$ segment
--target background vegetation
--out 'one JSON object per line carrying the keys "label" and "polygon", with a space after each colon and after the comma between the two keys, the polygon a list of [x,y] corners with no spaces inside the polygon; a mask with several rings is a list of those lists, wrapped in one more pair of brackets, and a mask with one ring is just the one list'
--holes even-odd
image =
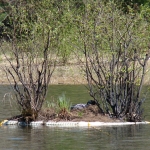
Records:
{"label": "background vegetation", "polygon": [[[12,68],[20,79],[20,71],[17,65],[21,62],[26,62],[30,69],[30,74],[34,58],[41,60],[40,64],[50,59],[49,68],[58,64],[67,64],[68,60],[74,57],[78,58],[79,62],[83,64],[83,69],[87,78],[90,93],[97,103],[102,114],[108,113],[118,118],[123,118],[124,117],[131,121],[141,120],[141,116],[142,112],[141,107],[143,100],[140,99],[141,90],[143,83],[143,79],[146,72],[146,65],[149,58],[150,40],[150,27],[149,23],[150,19],[150,0],[140,0],[136,1],[132,0],[124,0],[120,1],[116,0],[103,1],[87,0],[25,0],[9,1],[3,0],[0,3],[0,32],[2,47],[5,45],[10,44],[9,57],[17,62],[13,63],[8,59]],[[41,78],[36,78],[36,80],[29,80],[29,83],[33,85],[45,77]],[[12,71],[7,70],[13,78],[16,83],[17,80],[12,72]],[[46,49],[51,54],[49,58],[44,54]],[[41,68],[37,68],[37,74],[39,73]],[[36,89],[33,93],[38,95]],[[39,65],[39,61],[36,61],[36,65]],[[28,98],[30,104],[32,98]],[[34,105],[38,108],[38,103]],[[31,113],[26,113],[32,115],[32,111],[31,110]],[[4,53],[6,51],[2,48]],[[52,75],[53,71],[49,74]],[[29,59],[31,61],[25,61]],[[33,97],[30,94],[29,97]],[[32,105],[29,107],[32,109]],[[22,75],[24,76],[24,71]],[[41,107],[37,110],[39,111]],[[43,103],[45,96],[42,102]]]}

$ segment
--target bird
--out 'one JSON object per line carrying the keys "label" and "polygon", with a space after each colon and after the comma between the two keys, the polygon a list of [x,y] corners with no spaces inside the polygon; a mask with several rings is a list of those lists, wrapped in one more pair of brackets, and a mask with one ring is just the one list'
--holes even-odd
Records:
{"label": "bird", "polygon": [[89,100],[86,104],[77,104],[73,106],[71,106],[71,110],[76,109],[83,109],[89,106],[90,105],[95,105],[97,103],[93,100]]}

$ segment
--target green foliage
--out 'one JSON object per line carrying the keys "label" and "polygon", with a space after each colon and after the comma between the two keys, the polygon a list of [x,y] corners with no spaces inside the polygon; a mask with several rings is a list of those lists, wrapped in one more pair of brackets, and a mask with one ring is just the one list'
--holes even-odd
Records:
{"label": "green foliage", "polygon": [[150,2],[146,4],[141,6],[141,12],[140,10],[141,17],[145,19],[149,24],[150,21]]}
{"label": "green foliage", "polygon": [[[86,30],[87,34],[89,34],[89,38],[88,36],[86,41],[91,40],[90,35],[89,26],[93,26],[94,20],[94,17],[96,17],[97,13],[101,7],[99,7],[98,1],[65,0],[60,1],[58,0],[42,0],[44,1],[30,0],[26,1],[20,0],[11,3],[4,3],[4,1],[1,5],[6,12],[0,16],[1,20],[3,20],[5,15],[9,13],[9,25],[8,30],[4,30],[9,34],[13,35],[14,29],[15,31],[15,36],[20,40],[27,40],[26,44],[32,39],[38,36],[42,41],[48,29],[53,37],[51,40],[51,45],[55,54],[55,47],[59,47],[59,53],[60,61],[65,64],[69,59],[71,55],[75,52],[80,52],[83,48],[81,45],[81,39],[78,38],[79,34],[78,30],[82,29],[82,25],[86,21],[85,18],[93,18],[92,20],[88,20],[87,25],[88,27],[85,26],[83,30]],[[141,17],[145,17],[149,21],[149,0],[141,0],[137,1],[125,0],[120,1],[114,0],[107,1],[103,0],[106,4],[102,7],[105,7],[105,5],[110,5],[110,3],[113,3],[115,8],[115,14],[120,13],[116,11],[119,7],[122,10],[126,6],[128,10],[128,13],[135,13],[134,9],[131,5],[138,3],[138,11],[141,10]],[[95,36],[97,42],[101,42],[108,50],[109,44],[108,46],[107,39],[106,34],[100,34]],[[100,30],[98,31],[103,30],[103,26],[105,26],[105,21],[110,13],[111,7],[110,8],[106,6],[108,10],[104,16],[102,22],[96,30]],[[119,20],[124,17],[122,13],[121,16],[117,15]],[[103,44],[100,40],[101,37],[104,37]],[[79,23],[81,19],[83,19],[82,23]],[[139,7],[141,3],[143,6]],[[87,16],[84,14],[88,12]],[[8,4],[10,5],[8,10]],[[111,32],[110,30],[105,32]],[[80,47],[80,50],[76,47]],[[111,28],[111,23],[110,26]],[[11,30],[10,28],[11,25]]]}
{"label": "green foliage", "polygon": [[[74,23],[75,14],[81,13],[84,6],[84,3],[80,1],[64,1],[48,0],[38,1],[34,0],[26,1],[22,0],[18,0],[18,1],[10,3],[8,2],[10,6],[6,10],[9,15],[9,27],[7,27],[7,34],[12,35],[14,35],[14,31],[15,31],[15,35],[21,42],[26,40],[27,44],[29,41],[37,36],[43,39],[45,34],[46,34],[47,30],[50,30],[53,37],[52,39],[51,37],[51,45],[53,48],[54,54],[55,52],[55,47],[59,47],[60,51],[59,50],[59,55],[62,60],[63,63],[67,63],[68,60],[70,55],[73,51],[73,45],[77,45],[75,35],[77,28],[75,22]],[[10,29],[11,26],[11,31]]]}
{"label": "green foliage", "polygon": [[58,102],[58,107],[59,111],[65,110],[65,111],[69,112],[70,110],[71,104],[69,99],[67,98],[66,97],[64,93],[62,95],[58,97],[58,101],[57,104]]}
{"label": "green foliage", "polygon": [[5,12],[4,11],[1,6],[0,9],[0,26],[3,26],[4,25],[3,22],[6,18],[8,14]]}

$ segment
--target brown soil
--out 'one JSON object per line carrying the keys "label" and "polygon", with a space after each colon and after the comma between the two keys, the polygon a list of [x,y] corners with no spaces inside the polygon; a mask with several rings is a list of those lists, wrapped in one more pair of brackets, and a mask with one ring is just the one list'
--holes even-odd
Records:
{"label": "brown soil", "polygon": [[93,122],[99,121],[100,122],[117,122],[115,121],[119,122],[119,120],[111,118],[107,115],[104,115],[100,113],[97,106],[96,105],[92,105],[84,109],[80,110],[74,109],[76,110],[71,110],[70,112],[62,111],[57,114],[55,112],[53,109],[48,109],[40,112],[39,117],[37,120],[41,120],[48,121],[52,120],[53,121],[71,121],[76,122],[80,121]]}

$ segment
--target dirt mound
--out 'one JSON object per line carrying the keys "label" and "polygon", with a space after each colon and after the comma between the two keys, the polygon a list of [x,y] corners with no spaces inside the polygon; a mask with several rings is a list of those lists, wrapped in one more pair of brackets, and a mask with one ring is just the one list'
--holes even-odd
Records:
{"label": "dirt mound", "polygon": [[97,106],[95,105],[91,105],[86,108],[82,109],[74,109],[69,112],[64,112],[66,111],[59,112],[57,115],[53,109],[47,109],[40,112],[38,119],[39,120],[50,121],[48,120],[57,121],[75,121],[73,122],[80,121],[93,122],[97,121],[102,122],[114,122],[119,121],[119,120],[111,118],[107,115],[102,115],[104,114],[99,113],[99,110]]}

